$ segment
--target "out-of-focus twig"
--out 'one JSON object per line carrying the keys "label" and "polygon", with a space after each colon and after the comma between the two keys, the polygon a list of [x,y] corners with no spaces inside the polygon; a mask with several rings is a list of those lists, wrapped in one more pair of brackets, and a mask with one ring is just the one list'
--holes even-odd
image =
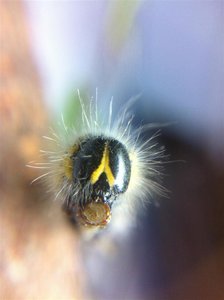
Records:
{"label": "out-of-focus twig", "polygon": [[0,152],[0,299],[82,299],[82,273],[78,251],[78,238],[64,218],[59,205],[48,200],[48,196],[41,185],[30,186],[31,179],[38,175],[34,170],[25,167],[28,161],[38,158],[41,141],[41,137],[46,127],[47,117],[42,101],[41,91],[35,67],[31,55],[24,9],[20,1],[0,1],[0,64],[1,74],[0,80],[1,84],[0,95]]}

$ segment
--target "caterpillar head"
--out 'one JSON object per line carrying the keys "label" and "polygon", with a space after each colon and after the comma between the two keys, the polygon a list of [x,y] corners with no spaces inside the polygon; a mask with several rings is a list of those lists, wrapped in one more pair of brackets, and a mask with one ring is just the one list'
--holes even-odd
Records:
{"label": "caterpillar head", "polygon": [[74,187],[68,201],[68,210],[74,209],[79,220],[82,224],[91,226],[104,226],[108,224],[111,218],[112,206],[114,205],[119,194],[124,193],[127,189],[129,184],[131,172],[131,164],[128,153],[124,145],[114,138],[109,138],[102,136],[90,136],[83,139],[70,158],[71,166],[71,176]]}

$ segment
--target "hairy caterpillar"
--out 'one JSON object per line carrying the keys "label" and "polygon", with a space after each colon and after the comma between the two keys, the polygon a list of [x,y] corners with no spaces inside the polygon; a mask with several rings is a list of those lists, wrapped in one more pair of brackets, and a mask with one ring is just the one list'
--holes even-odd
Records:
{"label": "hairy caterpillar", "polygon": [[50,136],[44,136],[51,144],[51,150],[40,150],[46,158],[46,162],[32,164],[31,167],[45,169],[47,171],[33,181],[45,178],[50,189],[54,194],[56,199],[61,199],[65,210],[76,223],[85,228],[104,228],[109,224],[128,223],[148,199],[152,198],[155,193],[164,194],[165,190],[158,182],[161,172],[162,158],[164,154],[164,148],[158,148],[153,139],[158,135],[158,131],[150,138],[143,142],[140,141],[140,136],[145,129],[156,128],[155,124],[150,124],[134,129],[131,124],[134,116],[130,112],[130,107],[135,99],[130,100],[120,112],[115,121],[112,121],[112,99],[108,106],[108,111],[104,120],[100,119],[97,103],[97,94],[95,100],[91,99],[89,105],[85,105],[78,91],[81,108],[81,125],[77,128],[67,128],[63,118],[61,123],[63,130],[58,133],[52,131]]}

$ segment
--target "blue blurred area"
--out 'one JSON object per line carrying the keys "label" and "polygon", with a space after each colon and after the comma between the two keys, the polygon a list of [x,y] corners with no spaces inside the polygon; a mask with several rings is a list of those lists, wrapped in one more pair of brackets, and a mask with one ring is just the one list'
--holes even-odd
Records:
{"label": "blue blurred area", "polygon": [[124,24],[119,10],[123,10],[124,19],[130,12],[130,6],[121,6],[119,1],[70,1],[66,2],[58,1],[25,1],[30,24],[32,43],[36,58],[42,78],[46,99],[53,111],[62,111],[66,97],[79,88],[87,89],[90,95],[94,95],[97,86],[101,101],[107,101],[113,95],[117,106],[134,95],[142,93],[141,109],[145,121],[155,119],[154,115],[158,116],[158,121],[177,121],[178,125],[173,128],[178,134],[194,143],[201,144],[215,155],[219,155],[224,146],[223,116],[224,110],[224,76],[224,5],[222,1],[136,1],[134,12],[123,39],[119,44],[118,38]]}

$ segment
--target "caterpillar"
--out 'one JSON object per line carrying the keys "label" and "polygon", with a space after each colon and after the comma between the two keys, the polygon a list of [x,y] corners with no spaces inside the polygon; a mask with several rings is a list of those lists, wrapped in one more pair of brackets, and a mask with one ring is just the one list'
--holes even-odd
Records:
{"label": "caterpillar", "polygon": [[98,107],[97,92],[95,99],[91,98],[88,105],[85,104],[78,90],[78,95],[81,108],[81,125],[70,128],[66,125],[63,116],[60,123],[61,127],[60,132],[51,131],[51,135],[43,137],[51,144],[51,150],[40,150],[47,161],[34,163],[29,166],[46,170],[43,174],[33,180],[45,179],[50,190],[54,195],[55,199],[61,199],[63,208],[71,219],[81,228],[98,229],[118,224],[127,224],[133,221],[138,213],[155,194],[165,195],[165,189],[159,182],[162,174],[161,167],[163,163],[164,148],[158,146],[154,139],[160,134],[157,130],[149,139],[142,141],[141,136],[144,131],[158,126],[154,124],[143,125],[138,128],[132,126],[134,116],[131,112],[131,106],[136,99],[132,98],[120,111],[113,122],[113,98],[108,105],[108,110],[103,119],[100,115]]}

